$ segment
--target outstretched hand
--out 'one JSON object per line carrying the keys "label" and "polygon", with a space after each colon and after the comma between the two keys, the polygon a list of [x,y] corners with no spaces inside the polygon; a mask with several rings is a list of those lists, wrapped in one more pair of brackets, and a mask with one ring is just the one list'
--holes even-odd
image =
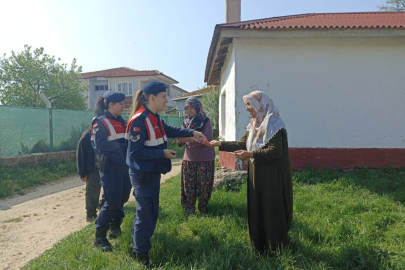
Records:
{"label": "outstretched hand", "polygon": [[181,138],[177,138],[177,142],[180,144],[183,143],[187,143],[187,142],[191,143],[194,142],[193,137],[183,137]]}
{"label": "outstretched hand", "polygon": [[190,143],[194,142],[193,137],[185,137],[184,139],[183,137],[183,142],[188,143],[186,142]]}
{"label": "outstretched hand", "polygon": [[253,152],[251,151],[242,150],[238,150],[234,152],[237,158],[241,160],[245,160],[251,158],[253,158]]}
{"label": "outstretched hand", "polygon": [[197,142],[202,143],[203,141],[207,141],[207,139],[203,133],[196,131],[195,132],[194,130],[193,135],[195,138]]}
{"label": "outstretched hand", "polygon": [[219,141],[213,140],[210,142],[206,141],[205,144],[207,147],[212,147],[210,148],[214,147],[218,147],[221,146],[221,142]]}

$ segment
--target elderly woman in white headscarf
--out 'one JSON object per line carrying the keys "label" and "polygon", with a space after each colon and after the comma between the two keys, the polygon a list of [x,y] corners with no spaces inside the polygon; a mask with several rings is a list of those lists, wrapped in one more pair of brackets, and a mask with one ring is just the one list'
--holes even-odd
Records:
{"label": "elderly woman in white headscarf", "polygon": [[256,250],[260,252],[275,251],[282,246],[287,246],[287,233],[291,225],[293,208],[293,198],[291,168],[289,157],[286,127],[273,100],[261,91],[255,91],[243,97],[246,109],[250,114],[250,122],[247,127],[247,131],[239,142],[212,141],[206,144],[212,147],[219,146],[220,151],[234,152],[239,159],[244,160],[249,159],[248,174],[248,192],[247,196],[248,208],[248,232]]}

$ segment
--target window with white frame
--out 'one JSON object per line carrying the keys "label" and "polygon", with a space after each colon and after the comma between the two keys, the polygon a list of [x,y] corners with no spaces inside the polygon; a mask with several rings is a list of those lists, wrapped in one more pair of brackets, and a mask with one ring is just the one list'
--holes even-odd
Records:
{"label": "window with white frame", "polygon": [[131,82],[120,82],[122,83],[117,83],[117,90],[122,93],[126,95],[127,96],[133,96],[133,83]]}
{"label": "window with white frame", "polygon": [[108,85],[96,85],[95,88],[96,91],[103,90],[101,91],[108,90]]}

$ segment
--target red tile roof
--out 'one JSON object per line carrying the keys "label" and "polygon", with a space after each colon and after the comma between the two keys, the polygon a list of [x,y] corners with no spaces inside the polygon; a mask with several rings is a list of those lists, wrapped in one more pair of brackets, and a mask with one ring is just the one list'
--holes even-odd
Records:
{"label": "red tile roof", "polygon": [[81,76],[82,79],[87,79],[93,77],[103,77],[107,78],[112,77],[123,77],[144,76],[163,76],[177,83],[179,82],[170,77],[157,70],[137,70],[126,67],[119,67],[121,68],[116,68],[98,71],[82,73]]}
{"label": "red tile roof", "polygon": [[217,27],[225,28],[248,29],[277,29],[318,28],[405,28],[405,12],[363,12],[361,13],[329,13],[315,14],[317,13],[288,16],[277,17],[255,20],[234,23],[222,24],[217,25]]}
{"label": "red tile roof", "polygon": [[214,89],[215,87],[216,86],[211,86],[209,87],[208,87],[191,92],[188,93],[183,95],[178,96],[174,98],[172,98],[172,100],[176,100],[185,99],[194,96],[201,96],[201,95]]}
{"label": "red tile roof", "polygon": [[[217,54],[221,54],[220,56],[216,55],[215,49],[220,38],[221,29],[260,30],[265,30],[269,31],[283,29],[287,30],[292,29],[381,29],[405,29],[405,12],[362,12],[360,13],[335,13],[307,14],[288,16],[277,17],[255,20],[232,23],[220,24],[216,25],[208,55],[205,76],[205,81],[209,84],[218,84],[220,75],[218,73],[226,57],[227,47],[232,41],[232,37],[227,40],[222,40]],[[212,79],[212,73],[214,73],[214,79]],[[212,71],[210,66],[213,66]]]}

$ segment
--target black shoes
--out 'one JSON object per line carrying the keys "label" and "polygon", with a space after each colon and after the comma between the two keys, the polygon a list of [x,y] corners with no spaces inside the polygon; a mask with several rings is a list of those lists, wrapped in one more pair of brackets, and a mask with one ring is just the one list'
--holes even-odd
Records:
{"label": "black shoes", "polygon": [[152,267],[152,263],[151,265],[149,257],[148,255],[148,252],[144,253],[135,253],[133,250],[132,253],[132,258],[137,261],[141,263],[149,269],[153,268]]}
{"label": "black shoes", "polygon": [[96,230],[95,239],[93,243],[93,246],[98,248],[105,252],[111,252],[112,250],[111,244],[109,242],[106,237],[107,232],[109,228],[107,227],[101,227],[97,229]]}
{"label": "black shoes", "polygon": [[120,226],[122,223],[123,219],[119,219],[121,220],[113,220],[111,224],[110,225],[110,229],[109,236],[108,234],[109,239],[115,239],[119,237],[122,233]]}
{"label": "black shoes", "polygon": [[97,214],[95,213],[93,214],[87,214],[86,217],[86,221],[88,222],[92,222],[96,220],[97,216]]}
{"label": "black shoes", "polygon": [[119,237],[122,233],[120,226],[123,220],[124,219],[119,219],[121,220],[113,220],[109,227],[101,227],[96,229],[96,233],[94,243],[93,241],[93,246],[98,248],[105,252],[109,252],[113,251],[111,245],[107,239],[107,232],[110,228],[110,231],[108,235],[109,239],[115,239]]}

